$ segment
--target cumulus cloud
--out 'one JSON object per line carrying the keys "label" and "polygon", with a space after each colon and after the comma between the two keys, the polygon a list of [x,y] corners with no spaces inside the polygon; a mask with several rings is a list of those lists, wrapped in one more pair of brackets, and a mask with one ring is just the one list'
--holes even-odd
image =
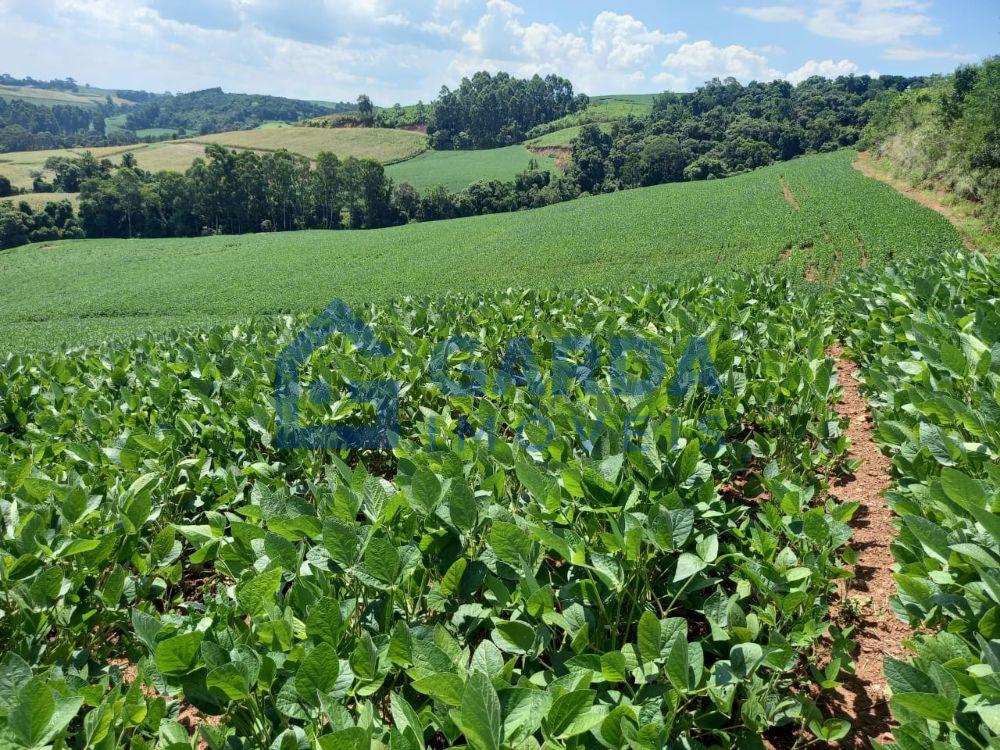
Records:
{"label": "cumulus cloud", "polygon": [[930,60],[949,60],[959,62],[969,62],[977,60],[978,56],[974,54],[943,50],[928,49],[912,46],[900,46],[887,49],[883,55],[884,59],[910,62]]}
{"label": "cumulus cloud", "polygon": [[668,55],[662,63],[664,69],[654,80],[678,89],[699,84],[705,80],[715,77],[732,77],[743,82],[754,80],[772,80],[781,77],[781,73],[770,65],[767,56],[739,45],[720,47],[707,40],[701,40],[683,45],[676,51]]}
{"label": "cumulus cloud", "polygon": [[239,29],[242,24],[242,19],[237,5],[231,0],[204,0],[198,3],[192,3],[185,0],[151,0],[150,7],[157,12],[160,17],[167,20],[172,20],[202,28],[234,31]]}
{"label": "cumulus cloud", "polygon": [[791,22],[804,20],[806,17],[805,11],[800,7],[785,5],[775,5],[773,6],[745,7],[739,7],[735,10],[739,13],[760,21],[767,22]]}
{"label": "cumulus cloud", "polygon": [[687,35],[683,32],[664,33],[658,30],[649,30],[642,22],[627,14],[620,14],[604,11],[597,16],[592,27],[592,51],[597,61],[604,65],[620,68],[638,68],[646,65],[654,58],[656,47],[660,45],[671,45],[683,41]]}
{"label": "cumulus cloud", "polygon": [[656,59],[658,49],[681,42],[687,36],[682,32],[666,32],[653,28],[632,16],[605,11],[598,14],[588,29],[581,33],[566,31],[552,23],[527,22],[523,8],[507,0],[488,0],[485,12],[463,37],[465,53],[452,67],[463,74],[482,68],[493,70],[503,68],[520,75],[558,73],[569,78],[582,90],[597,92],[640,83],[645,79],[645,68]]}
{"label": "cumulus cloud", "polygon": [[818,0],[807,11],[804,7],[793,5],[745,6],[736,8],[736,12],[763,22],[803,22],[808,30],[818,35],[867,44],[895,44],[910,36],[934,36],[941,32],[940,27],[927,12],[928,4],[925,0]]}
{"label": "cumulus cloud", "polygon": [[847,59],[836,61],[832,60],[809,60],[797,69],[787,74],[785,78],[792,83],[796,84],[810,77],[818,75],[829,78],[859,73],[858,65]]}

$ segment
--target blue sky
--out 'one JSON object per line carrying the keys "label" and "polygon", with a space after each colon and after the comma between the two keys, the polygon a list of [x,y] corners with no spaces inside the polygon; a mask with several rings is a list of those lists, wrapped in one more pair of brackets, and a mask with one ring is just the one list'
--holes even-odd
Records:
{"label": "blue sky", "polygon": [[3,72],[47,78],[68,76],[99,86],[180,91],[216,86],[231,90],[330,100],[352,100],[365,91],[379,104],[433,99],[442,84],[453,85],[463,76],[480,69],[504,69],[519,75],[555,72],[570,78],[578,89],[590,94],[690,90],[712,76],[733,76],[741,80],[785,78],[794,82],[813,74],[877,73],[916,74],[947,71],[1000,51],[1000,3],[993,0],[737,0],[725,2],[678,0],[535,2],[522,0],[17,0],[0,0],[0,36]]}

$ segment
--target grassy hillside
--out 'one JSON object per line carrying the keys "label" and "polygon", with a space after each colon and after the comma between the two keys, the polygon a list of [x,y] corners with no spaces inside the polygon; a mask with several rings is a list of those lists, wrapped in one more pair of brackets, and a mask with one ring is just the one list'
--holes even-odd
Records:
{"label": "grassy hillside", "polygon": [[607,95],[592,97],[587,112],[606,115],[610,117],[624,117],[630,114],[637,116],[647,114],[651,111],[656,94],[620,94],[616,95]]}
{"label": "grassy hillside", "polygon": [[127,105],[132,103],[117,96],[114,92],[107,90],[81,86],[77,92],[50,89],[36,88],[28,86],[16,86],[0,85],[0,98],[11,100],[23,100],[33,104],[45,106],[66,105],[73,105],[95,107],[105,102],[107,96],[111,96],[113,102],[117,105]]}
{"label": "grassy hillside", "polygon": [[[571,147],[572,140],[578,136],[584,125],[580,125],[559,130],[528,141],[526,144],[529,148],[547,148],[556,147],[567,148]],[[598,127],[605,132],[610,132],[612,127],[611,123],[599,123]]]}
{"label": "grassy hillside", "polygon": [[450,190],[458,192],[477,180],[510,180],[518,173],[528,168],[530,162],[533,158],[542,169],[554,169],[553,159],[533,155],[524,146],[512,146],[503,148],[468,151],[428,151],[415,158],[390,166],[386,173],[398,183],[407,181],[420,191],[436,185],[444,185]]}
{"label": "grassy hillside", "polygon": [[[863,263],[876,266],[892,258],[960,245],[957,233],[942,217],[851,169],[852,151],[800,159],[725,180],[666,185],[570,202],[539,210],[369,231],[307,232],[164,240],[90,240],[28,246],[0,254],[0,350],[45,347],[163,329],[181,324],[235,321],[252,315],[316,309],[337,296],[350,301],[385,299],[405,295],[513,287],[589,287],[668,279],[685,275],[778,266],[796,278],[824,280]],[[800,208],[784,197],[783,179]]]}
{"label": "grassy hillside", "polygon": [[422,152],[427,146],[424,134],[401,130],[369,128],[350,128],[328,129],[304,127],[264,127],[253,130],[227,132],[191,138],[189,142],[204,143],[216,143],[235,148],[258,150],[275,150],[281,148],[313,158],[323,151],[332,151],[342,158],[350,156],[372,158],[387,164],[411,158]]}
{"label": "grassy hillside", "polygon": [[11,196],[0,198],[0,201],[10,202],[16,205],[21,202],[25,202],[35,210],[44,209],[45,205],[50,202],[57,202],[63,200],[69,200],[74,206],[74,208],[78,208],[79,198],[79,194],[75,193],[57,193],[31,193]]}
{"label": "grassy hillside", "polygon": [[[141,168],[151,171],[169,170],[185,171],[196,158],[204,155],[204,146],[209,143],[218,143],[232,148],[263,151],[284,148],[312,159],[322,151],[331,151],[342,157],[372,158],[387,164],[411,158],[426,149],[426,139],[422,134],[399,130],[364,128],[325,129],[296,127],[276,127],[271,125],[253,130],[236,131],[163,142],[88,149],[98,158],[109,158],[117,162],[122,154],[131,150]],[[31,171],[41,171],[46,160],[52,156],[81,154],[85,149],[58,150],[0,153],[0,174],[8,177],[15,186],[31,189],[32,182]]]}
{"label": "grassy hillside", "polygon": [[[647,114],[651,111],[655,94],[627,94],[592,97],[587,109],[563,117],[535,128],[528,134],[537,140],[541,137],[566,130],[571,130],[588,123],[598,123],[609,124],[617,120],[621,120],[630,115],[640,117]],[[565,133],[555,141],[543,144],[531,143],[537,146],[562,146],[567,145]]]}
{"label": "grassy hillside", "polygon": [[31,151],[0,153],[0,174],[8,178],[14,186],[31,190],[32,182],[31,171],[43,171],[43,165],[48,158],[54,156],[77,156],[88,150],[98,158],[111,158],[130,150],[136,151],[150,147],[143,144],[133,146],[119,146],[99,147],[87,149],[66,149]]}

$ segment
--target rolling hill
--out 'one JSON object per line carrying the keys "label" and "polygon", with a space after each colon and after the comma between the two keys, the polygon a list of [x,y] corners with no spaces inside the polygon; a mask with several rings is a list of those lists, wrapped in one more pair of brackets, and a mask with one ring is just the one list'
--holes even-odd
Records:
{"label": "rolling hill", "polygon": [[0,85],[0,98],[11,100],[22,100],[33,104],[46,106],[65,105],[73,105],[89,107],[96,107],[104,103],[110,97],[115,105],[130,105],[134,103],[117,96],[114,91],[83,86],[79,87],[77,91],[73,91],[39,88],[31,86],[20,86]]}
{"label": "rolling hill", "polygon": [[438,185],[443,185],[453,192],[461,191],[472,183],[481,180],[494,180],[509,181],[517,174],[527,169],[534,158],[541,169],[553,169],[556,165],[551,158],[534,155],[522,145],[493,149],[461,151],[427,151],[416,157],[393,165],[386,170],[389,177],[398,183],[408,182],[419,191]]}
{"label": "rolling hill", "polygon": [[27,246],[0,254],[0,350],[52,347],[161,330],[179,325],[238,321],[250,316],[316,309],[337,297],[353,302],[459,290],[471,291],[517,287],[602,287],[724,271],[778,267],[796,279],[829,280],[852,267],[881,265],[892,259],[960,245],[958,234],[944,218],[851,169],[854,151],[801,158],[724,180],[671,184],[574,201],[538,210],[411,225],[383,230],[265,234],[188,239],[86,240]]}
{"label": "rolling hill", "polygon": [[[89,149],[97,158],[109,158],[117,163],[123,153],[132,152],[141,168],[154,172],[162,170],[185,171],[197,157],[203,156],[206,143],[217,143],[232,148],[247,150],[268,151],[284,148],[313,159],[322,151],[331,151],[342,157],[371,158],[389,164],[408,159],[422,152],[426,147],[426,139],[422,134],[401,130],[362,128],[323,129],[299,127],[274,127],[267,126],[252,130],[228,132],[148,144],[94,148]],[[81,155],[85,149],[64,149],[60,150],[0,153],[0,174],[8,177],[15,186],[30,189],[33,171],[42,171],[45,161],[52,156]]]}

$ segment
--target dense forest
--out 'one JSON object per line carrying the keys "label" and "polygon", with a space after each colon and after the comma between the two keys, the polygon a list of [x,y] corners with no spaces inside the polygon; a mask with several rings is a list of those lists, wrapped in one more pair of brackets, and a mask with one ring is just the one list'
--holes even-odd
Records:
{"label": "dense forest", "polygon": [[439,149],[489,148],[520,143],[528,130],[537,125],[586,108],[589,102],[585,95],[574,96],[572,83],[554,74],[542,78],[537,75],[530,79],[517,79],[502,71],[495,76],[482,70],[470,78],[464,78],[454,91],[443,87],[432,108],[427,129],[433,147]]}
{"label": "dense forest", "polygon": [[934,81],[929,87],[907,92],[898,97],[881,101],[864,129],[862,145],[887,158],[902,176],[913,182],[928,180],[939,182],[947,189],[975,204],[979,215],[990,222],[1000,220],[1000,57],[994,57],[978,65],[959,68],[954,75]]}
{"label": "dense forest", "polygon": [[925,82],[923,78],[850,76],[832,80],[815,76],[795,86],[785,81],[744,85],[731,78],[722,81],[714,79],[690,94],[665,93],[656,98],[652,113],[646,118],[628,118],[614,124],[609,134],[596,125],[585,125],[573,146],[573,159],[570,171],[584,192],[604,192],[669,182],[723,177],[808,153],[834,150],[855,144],[878,102]]}
{"label": "dense forest", "polygon": [[40,89],[66,91],[75,92],[79,90],[79,86],[73,78],[69,77],[62,79],[41,80],[35,79],[29,76],[24,78],[17,78],[7,73],[0,73],[0,85],[5,86],[27,86]]}
{"label": "dense forest", "polygon": [[566,79],[555,75],[543,77],[536,75],[529,79],[520,79],[503,72],[494,75],[482,70],[469,78],[463,78],[458,87],[453,90],[443,86],[437,99],[426,105],[422,102],[404,107],[397,103],[390,107],[376,107],[367,95],[362,94],[352,111],[339,113],[307,121],[306,125],[317,127],[339,127],[426,128],[432,147],[439,150],[493,148],[521,143],[533,128],[586,109],[590,99],[585,95],[574,95],[573,84]]}
{"label": "dense forest", "polygon": [[23,100],[10,100],[0,99],[0,152],[50,149],[80,146],[96,146],[135,142],[135,134],[126,134],[108,139],[105,135],[105,117],[115,110],[114,105],[98,108],[83,107],[76,105],[62,105],[46,106],[34,104]]}
{"label": "dense forest", "polygon": [[292,122],[307,118],[320,117],[334,112],[352,110],[356,105],[345,103],[323,104],[275,96],[226,93],[219,87],[195,92],[158,97],[130,109],[126,121],[126,128],[133,131],[150,128],[182,128],[189,132],[203,134],[253,128],[267,121],[275,120]]}

